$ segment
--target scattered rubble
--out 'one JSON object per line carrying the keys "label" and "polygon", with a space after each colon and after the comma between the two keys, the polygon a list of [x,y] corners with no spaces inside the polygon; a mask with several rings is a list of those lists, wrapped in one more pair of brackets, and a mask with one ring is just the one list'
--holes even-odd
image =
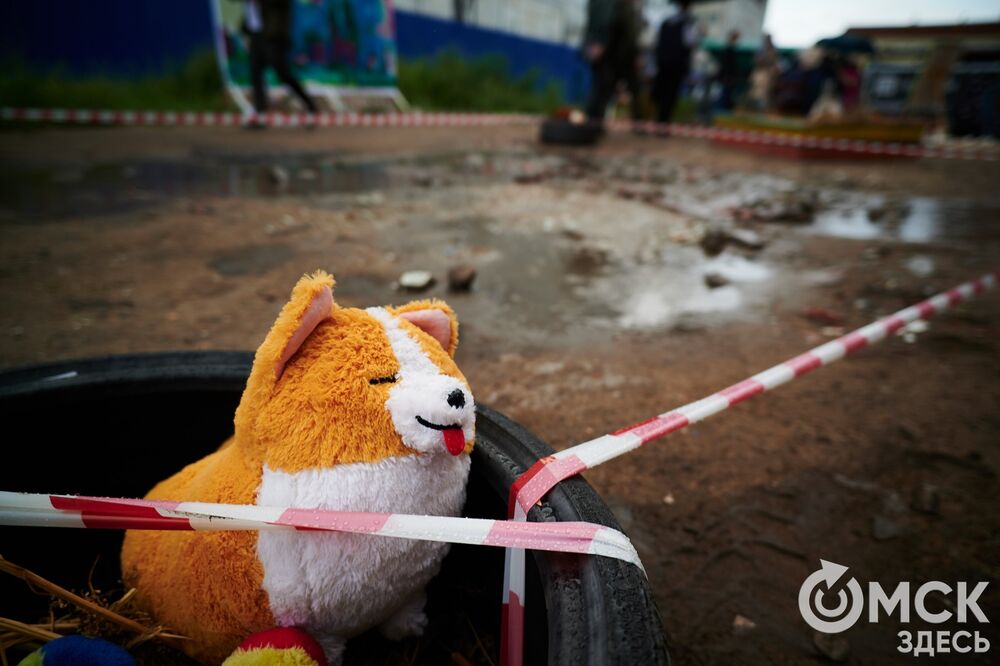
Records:
{"label": "scattered rubble", "polygon": [[879,245],[877,246],[870,246],[865,248],[863,252],[864,258],[868,260],[877,260],[887,258],[892,252],[891,246],[883,245]]}
{"label": "scattered rubble", "polygon": [[911,507],[916,511],[927,514],[938,514],[940,510],[940,494],[937,487],[928,483],[922,483],[914,490],[911,502]]}
{"label": "scattered rubble", "polygon": [[287,188],[290,180],[290,175],[287,169],[280,165],[273,165],[266,170],[265,174],[267,181],[279,190],[283,190]]}
{"label": "scattered rubble", "polygon": [[718,273],[712,272],[713,273],[708,273],[704,276],[704,280],[707,287],[714,289],[728,285],[732,282],[726,277]]}
{"label": "scattered rubble", "polygon": [[450,290],[458,292],[470,290],[477,274],[476,270],[472,265],[464,264],[450,268],[447,275],[448,285]]}
{"label": "scattered rubble", "polygon": [[411,177],[411,183],[416,186],[428,188],[435,185],[437,183],[437,179],[432,174],[426,173],[419,173]]}
{"label": "scattered rubble", "polygon": [[850,653],[850,645],[846,637],[842,634],[828,634],[820,632],[815,632],[813,638],[813,642],[818,651],[825,657],[835,662],[842,662],[846,661]]}
{"label": "scattered rubble", "polygon": [[608,251],[601,248],[583,246],[577,248],[568,261],[567,268],[571,273],[579,275],[590,275],[600,271],[610,262],[610,256]]}
{"label": "scattered rubble", "polygon": [[469,153],[466,157],[464,161],[466,167],[476,170],[482,170],[486,164],[486,158],[480,153]]}
{"label": "scattered rubble", "polygon": [[930,327],[929,323],[925,320],[917,319],[900,329],[897,333],[906,343],[911,344],[916,343],[918,335],[927,331]]}
{"label": "scattered rubble", "polygon": [[718,256],[724,250],[730,239],[728,232],[720,229],[709,229],[703,236],[699,243],[706,256],[711,257]]}
{"label": "scattered rubble", "polygon": [[867,210],[867,216],[869,220],[873,222],[877,222],[885,216],[886,212],[886,208],[883,206],[877,206],[871,208]]}
{"label": "scattered rubble", "polygon": [[308,225],[303,225],[296,220],[292,215],[284,214],[279,224],[268,224],[265,228],[265,233],[270,236],[282,235],[305,228]]}
{"label": "scattered rubble", "polygon": [[931,276],[935,271],[935,261],[930,257],[922,255],[916,255],[906,261],[906,268],[914,275],[921,278],[926,278]]}
{"label": "scattered rubble", "polygon": [[757,624],[750,619],[740,614],[736,614],[732,622],[733,632],[738,635],[746,634],[756,629]]}
{"label": "scattered rubble", "polygon": [[377,191],[364,192],[357,195],[355,199],[357,205],[364,207],[373,207],[382,205],[385,201],[385,197],[381,192]]}
{"label": "scattered rubble", "polygon": [[435,282],[435,278],[429,271],[421,270],[406,271],[398,278],[398,285],[400,289],[408,291],[423,291],[433,286]]}
{"label": "scattered rubble", "polygon": [[882,515],[874,515],[872,522],[872,536],[879,541],[884,541],[896,538],[903,533],[903,528],[896,522]]}
{"label": "scattered rubble", "polygon": [[548,175],[544,172],[526,171],[526,172],[518,174],[514,176],[514,182],[521,184],[533,184],[542,182]]}
{"label": "scattered rubble", "polygon": [[734,229],[710,228],[704,234],[699,243],[706,256],[711,257],[719,256],[729,245],[748,251],[760,251],[765,245],[763,239],[754,231],[747,229]]}
{"label": "scattered rubble", "polygon": [[906,513],[907,507],[901,497],[897,492],[889,490],[884,493],[882,499],[882,508],[886,513],[899,515]]}
{"label": "scattered rubble", "polygon": [[817,192],[810,190],[796,190],[787,192],[776,192],[765,198],[731,209],[731,215],[735,220],[743,222],[753,221],[800,224],[812,222],[819,207],[819,198]]}
{"label": "scattered rubble", "polygon": [[830,326],[841,326],[844,322],[844,317],[828,309],[821,307],[811,307],[801,313],[803,317],[813,322]]}
{"label": "scattered rubble", "polygon": [[728,233],[730,243],[744,249],[752,251],[757,251],[761,250],[765,247],[766,243],[762,237],[754,231],[749,229],[732,229]]}

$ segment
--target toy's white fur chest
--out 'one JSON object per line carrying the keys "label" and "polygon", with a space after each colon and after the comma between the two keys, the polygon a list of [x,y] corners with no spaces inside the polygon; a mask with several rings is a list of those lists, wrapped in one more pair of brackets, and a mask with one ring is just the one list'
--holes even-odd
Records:
{"label": "toy's white fur chest", "polygon": [[[264,570],[263,587],[268,594],[271,610],[278,625],[304,627],[320,638],[326,636],[349,638],[379,623],[422,590],[438,570],[448,548],[448,544],[386,537],[337,533],[261,531],[256,550]],[[257,499],[258,505],[311,507],[323,509],[443,515],[460,515],[471,458],[466,454],[454,456],[442,453],[390,458],[374,463],[359,463],[288,474],[265,467]]]}

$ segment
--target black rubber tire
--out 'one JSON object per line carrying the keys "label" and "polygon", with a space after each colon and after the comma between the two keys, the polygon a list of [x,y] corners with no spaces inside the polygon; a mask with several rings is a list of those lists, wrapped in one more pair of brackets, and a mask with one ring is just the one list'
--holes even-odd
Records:
{"label": "black rubber tire", "polygon": [[[3,452],[10,464],[0,470],[0,490],[140,496],[168,470],[176,470],[191,460],[192,451],[210,451],[232,431],[232,415],[244,387],[253,357],[249,352],[185,352],[89,359],[0,372],[0,417],[11,432],[35,427],[40,445],[59,440],[60,444],[48,451],[9,441]],[[533,551],[528,561],[526,663],[577,664],[670,664],[662,627],[645,575],[635,567],[612,558]],[[469,503],[479,515],[502,516],[511,484],[527,467],[553,451],[527,430],[499,413],[481,405],[477,407],[477,439],[474,451]],[[562,482],[528,515],[531,521],[589,521],[620,529],[608,507],[581,477]],[[57,530],[0,527],[5,535],[2,554],[13,561],[61,571],[69,565],[89,567],[90,563],[63,557],[66,540]],[[120,533],[86,530],[74,533],[74,545],[82,551],[111,553],[100,565],[114,570]],[[94,444],[79,435],[107,423],[111,416],[120,435],[102,443],[101,475],[88,473],[94,468]],[[25,596],[22,587],[0,579],[0,614],[10,614]],[[487,548],[453,548],[455,558],[482,557]],[[135,451],[128,446],[135,441],[148,442],[156,452]],[[497,553],[490,553],[489,567],[495,568]],[[86,576],[83,568],[72,575]]]}
{"label": "black rubber tire", "polygon": [[540,126],[539,140],[544,144],[567,145],[575,145],[579,146],[592,145],[600,139],[604,132],[603,126],[599,123],[591,121],[580,123],[575,123],[561,119],[545,119]]}
{"label": "black rubber tire", "polygon": [[[548,615],[549,664],[670,664],[662,626],[645,574],[633,566],[612,558],[532,551],[543,584]],[[508,497],[512,482],[540,458],[555,452],[521,425],[486,407],[479,406],[477,416],[477,439],[473,460],[480,473],[502,497]],[[622,530],[610,510],[588,483],[578,476],[560,483],[543,501],[529,512],[529,520],[538,522],[589,521]],[[529,597],[524,600],[528,607],[537,602]]]}

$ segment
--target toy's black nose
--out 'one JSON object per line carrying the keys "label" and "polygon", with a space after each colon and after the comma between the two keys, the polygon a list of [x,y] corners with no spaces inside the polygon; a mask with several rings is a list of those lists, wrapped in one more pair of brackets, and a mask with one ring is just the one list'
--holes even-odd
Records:
{"label": "toy's black nose", "polygon": [[465,406],[465,397],[463,391],[459,389],[455,389],[447,396],[447,403],[452,407],[457,409]]}

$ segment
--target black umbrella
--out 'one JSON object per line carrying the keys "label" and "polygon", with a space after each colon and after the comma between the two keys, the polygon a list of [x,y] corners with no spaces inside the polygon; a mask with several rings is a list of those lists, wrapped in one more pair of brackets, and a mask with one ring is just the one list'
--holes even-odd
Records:
{"label": "black umbrella", "polygon": [[824,49],[834,51],[845,54],[856,53],[873,54],[875,50],[871,42],[868,38],[854,34],[846,33],[837,37],[823,39],[817,42],[817,46]]}

